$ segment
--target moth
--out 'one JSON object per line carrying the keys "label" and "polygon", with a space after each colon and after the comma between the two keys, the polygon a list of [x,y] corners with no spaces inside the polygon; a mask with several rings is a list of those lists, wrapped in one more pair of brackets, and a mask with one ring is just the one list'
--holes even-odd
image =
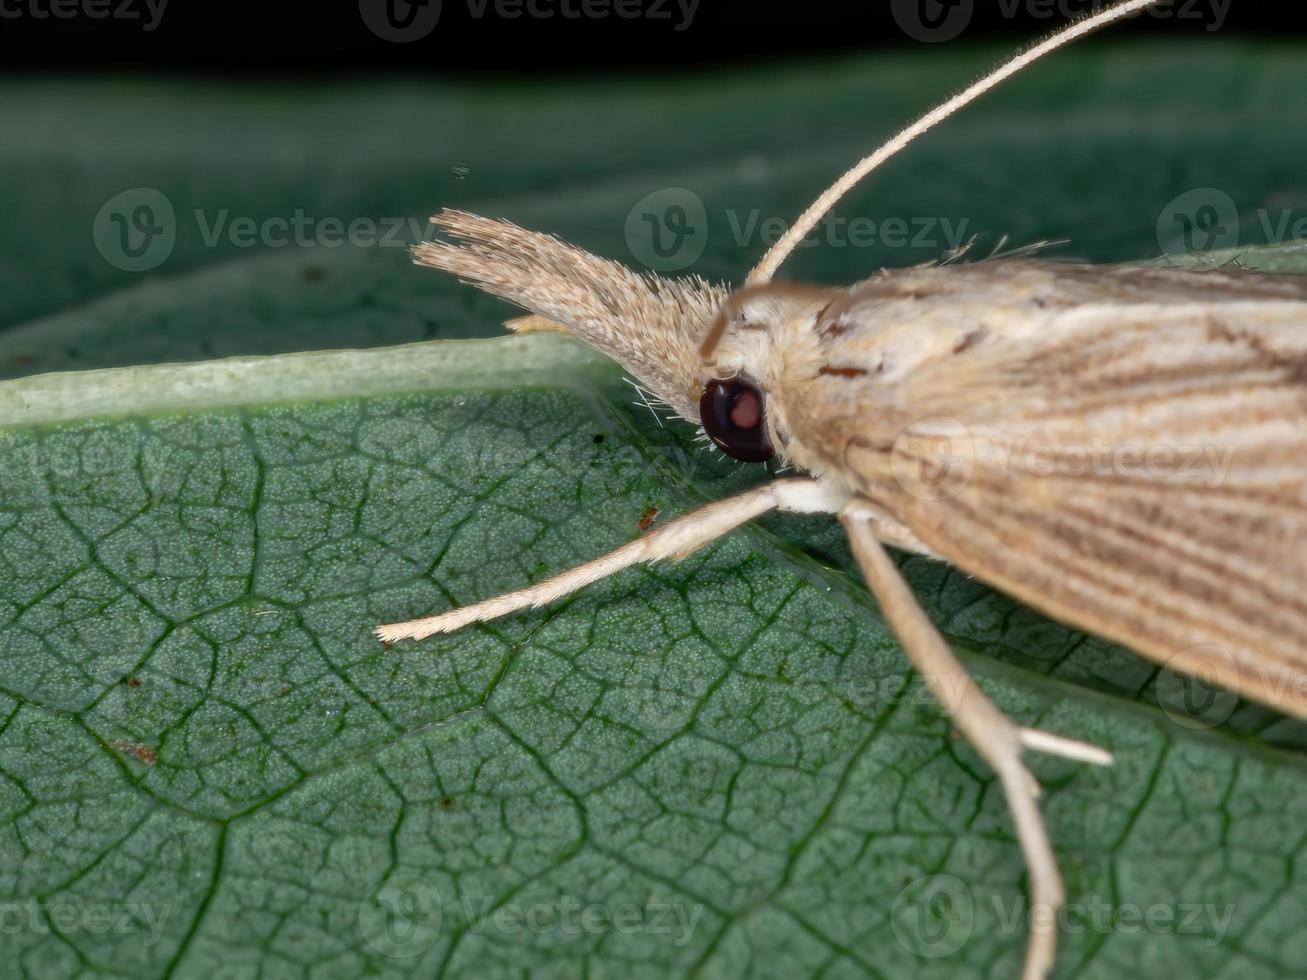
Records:
{"label": "moth", "polygon": [[426,618],[377,628],[383,642],[417,639],[549,603],[637,563],[679,559],[767,511],[829,513],[841,520],[867,585],[924,683],[1000,780],[1027,868],[1032,917],[1022,976],[1041,979],[1052,969],[1063,886],[1023,753],[1032,749],[1098,765],[1112,761],[1105,749],[1018,724],[1003,714],[976,684],[923,611],[885,547],[933,556],[1063,622],[1114,640],[1179,671],[1199,673],[1242,695],[1307,719],[1307,279],[1227,267],[1191,269],[1056,262],[1022,255],[881,271],[848,288],[772,281],[783,260],[852,186],[930,128],[1052,50],[1150,6],[1153,0],[1127,0],[1082,19],[1018,54],[909,126],[837,179],[767,253],[740,288],[647,275],[503,221],[447,210],[432,219],[448,238],[416,245],[415,262],[446,271],[531,313],[509,325],[518,330],[558,329],[604,352],[731,457],[754,462],[777,457],[801,473],[686,513],[604,556],[525,588]]}

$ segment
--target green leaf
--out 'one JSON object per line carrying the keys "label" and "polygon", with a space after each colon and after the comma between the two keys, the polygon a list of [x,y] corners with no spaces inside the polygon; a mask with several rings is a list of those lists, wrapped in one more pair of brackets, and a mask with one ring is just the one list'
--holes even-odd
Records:
{"label": "green leaf", "polygon": [[[736,534],[676,567],[629,571],[552,608],[428,642],[380,650],[369,627],[514,588],[627,541],[651,506],[665,519],[690,504],[672,472],[679,443],[635,430],[614,370],[555,336],[536,337],[37,377],[0,386],[5,620],[0,742],[7,903],[0,954],[29,974],[198,975],[218,970],[493,973],[741,974],[940,975],[1016,969],[1025,929],[1003,924],[1020,911],[1023,872],[999,792],[982,762],[952,736],[856,584],[760,528]],[[1143,965],[1197,975],[1291,972],[1300,885],[1291,861],[1304,801],[1297,757],[1224,732],[1182,728],[1161,712],[982,656],[968,656],[994,696],[1020,719],[1109,746],[1118,763],[1105,771],[1041,761],[1050,824],[1085,931],[1064,935],[1063,962],[1104,972]],[[1027,614],[996,614],[993,598],[940,566],[918,561],[915,580],[950,630],[1045,663],[1069,642]],[[1177,916],[1168,931],[1107,930],[1101,909]],[[1152,669],[1116,652],[1141,685]]]}
{"label": "green leaf", "polygon": [[[659,521],[762,477],[701,455],[685,427],[652,421],[610,365],[556,337],[539,336],[39,375],[0,383],[0,597],[0,960],[19,976],[408,976],[1015,976],[1025,942],[1024,871],[1000,792],[985,765],[950,732],[858,583],[832,521],[780,517],[734,534],[679,565],[629,571],[553,607],[419,644],[379,649],[370,627],[522,586],[629,540],[654,510]],[[485,208],[627,259],[621,224],[633,201],[661,186],[694,186],[721,228],[726,208],[789,216],[832,169],[984,60],[938,54],[730,78],[674,102],[653,84],[540,96],[477,90],[350,92],[290,133],[307,97],[198,92],[237,124],[276,134],[241,171],[210,142],[171,157],[157,152],[186,98],[149,91],[158,118],[131,115],[136,82],[89,105],[84,88],[22,92],[36,120],[71,102],[100,122],[86,137],[120,141],[121,169],[57,196],[60,165],[40,184],[59,217],[31,256],[10,242],[4,267],[33,287],[7,293],[9,323],[0,353],[11,374],[492,331],[500,308],[382,248],[250,255],[184,242],[147,283],[99,268],[86,232],[101,202],[123,186],[162,185],[174,203],[272,215],[298,199],[345,215],[419,212],[465,194],[444,165],[463,158],[491,188]],[[1219,697],[1196,719],[1181,712],[1176,681],[1127,651],[1052,624],[940,564],[913,558],[903,566],[924,602],[999,704],[1024,722],[1106,745],[1118,762],[1106,770],[1035,760],[1071,903],[1059,961],[1064,975],[1283,976],[1300,972],[1305,886],[1296,861],[1306,803],[1298,725]],[[1287,188],[1307,130],[1287,124],[1301,53],[1271,52],[1253,73],[1248,48],[1203,45],[1203,74],[1169,86],[1198,46],[1074,55],[950,130],[851,204],[849,213],[963,215],[1022,240],[1082,229],[1094,258],[1155,255],[1157,213],[1180,185],[1225,187],[1246,209]],[[412,120],[419,106],[450,126],[482,113],[540,137],[538,154],[491,134],[453,154]],[[878,263],[914,261],[909,250],[835,248],[806,252],[798,268],[824,280],[850,279]],[[726,234],[710,235],[704,269],[736,277],[754,255]],[[333,164],[330,125],[367,128],[377,137]],[[1148,162],[1182,144],[1198,147],[1178,181]],[[1300,248],[1240,255],[1266,267],[1301,268]],[[285,160],[306,160],[314,180],[294,193]],[[48,133],[55,164],[76,158],[73,139]],[[587,141],[549,140],[570,114]],[[382,138],[411,138],[409,160]],[[33,166],[10,149],[0,168]]]}

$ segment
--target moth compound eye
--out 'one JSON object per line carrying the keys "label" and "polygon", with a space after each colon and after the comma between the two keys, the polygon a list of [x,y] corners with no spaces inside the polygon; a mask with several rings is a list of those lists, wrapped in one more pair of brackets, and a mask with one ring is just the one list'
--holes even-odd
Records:
{"label": "moth compound eye", "polygon": [[775,454],[766,431],[764,397],[758,387],[746,380],[738,377],[726,380],[709,380],[700,400],[701,420],[705,430],[714,443],[732,458],[747,462],[764,462]]}

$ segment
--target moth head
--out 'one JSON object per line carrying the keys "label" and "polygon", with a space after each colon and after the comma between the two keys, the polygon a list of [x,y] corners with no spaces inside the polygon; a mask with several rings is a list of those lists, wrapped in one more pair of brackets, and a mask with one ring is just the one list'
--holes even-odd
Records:
{"label": "moth head", "polygon": [[[416,263],[440,269],[536,314],[508,322],[516,331],[553,330],[572,336],[618,361],[647,392],[687,420],[701,424],[712,441],[733,458],[754,462],[768,459],[787,442],[782,407],[772,396],[789,363],[803,352],[815,312],[829,300],[829,289],[782,284],[748,287],[734,292],[696,277],[670,279],[639,273],[544,234],[528,231],[511,223],[447,209],[430,220],[452,240],[423,241],[412,249]],[[797,341],[779,336],[791,328],[798,331]]]}
{"label": "moth head", "polygon": [[739,289],[721,305],[699,347],[700,421],[709,438],[727,455],[749,463],[768,460],[788,443],[783,400],[775,397],[794,368],[796,360],[807,356],[813,334],[811,326],[821,308],[830,301],[830,290],[791,284],[770,284]]}
{"label": "moth head", "polygon": [[412,249],[416,263],[451,272],[468,283],[537,314],[508,323],[516,331],[550,329],[570,335],[621,363],[643,389],[687,420],[699,422],[699,345],[714,316],[727,300],[730,290],[697,277],[670,279],[636,272],[544,234],[528,231],[511,223],[446,209],[430,220],[453,241],[423,241]]}

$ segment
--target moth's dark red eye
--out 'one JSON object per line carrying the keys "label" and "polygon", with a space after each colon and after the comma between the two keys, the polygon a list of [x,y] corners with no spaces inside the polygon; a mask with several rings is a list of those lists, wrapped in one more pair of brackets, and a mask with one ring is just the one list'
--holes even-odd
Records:
{"label": "moth's dark red eye", "polygon": [[761,391],[752,383],[742,378],[737,377],[726,380],[712,380],[708,382],[700,401],[701,420],[705,430],[714,443],[730,456],[744,462],[762,462],[772,457],[774,452],[766,431],[764,398]]}

